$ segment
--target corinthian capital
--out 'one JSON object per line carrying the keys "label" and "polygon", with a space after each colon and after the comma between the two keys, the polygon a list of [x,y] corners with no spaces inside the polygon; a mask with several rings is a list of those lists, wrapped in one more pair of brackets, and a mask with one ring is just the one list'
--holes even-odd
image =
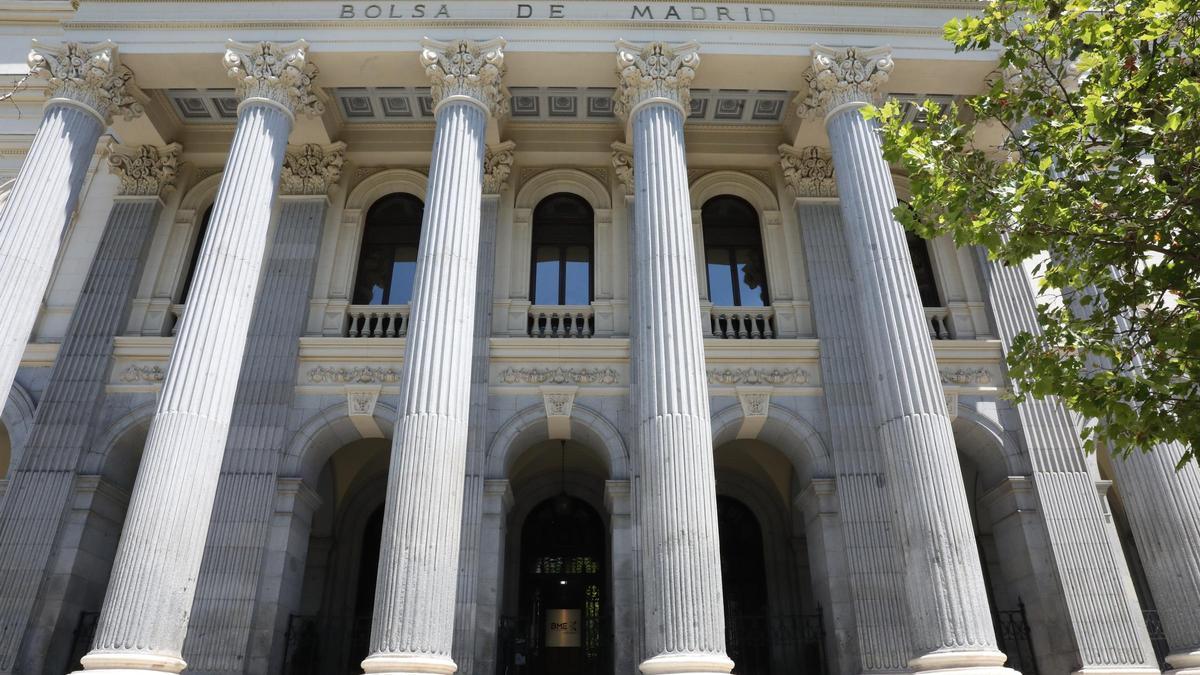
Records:
{"label": "corinthian capital", "polygon": [[310,144],[288,149],[281,173],[281,192],[285,195],[326,195],[339,178],[344,161],[346,144],[339,142],[325,147],[315,144]]}
{"label": "corinthian capital", "polygon": [[243,101],[253,98],[265,99],[280,105],[292,114],[301,113],[311,116],[321,114],[325,107],[318,99],[312,83],[319,69],[307,59],[308,42],[300,40],[287,44],[280,44],[269,42],[241,43],[230,40],[226,43],[224,61],[229,77],[234,80],[238,95]]}
{"label": "corinthian capital", "polygon": [[809,146],[798,148],[781,144],[778,149],[782,168],[788,188],[799,198],[837,198],[837,188],[834,176],[834,167],[830,153],[819,146]]}
{"label": "corinthian capital", "polygon": [[116,147],[108,159],[110,171],[119,177],[121,182],[120,194],[128,196],[157,196],[174,188],[179,158],[182,148],[177,142],[161,148],[149,145],[134,147]]}
{"label": "corinthian capital", "polygon": [[814,44],[812,48],[812,66],[805,76],[810,90],[801,105],[802,111],[808,115],[827,114],[839,107],[848,104],[873,104],[882,94],[881,88],[887,83],[893,64],[890,47],[880,47],[866,50],[853,47],[841,48],[829,48]]}
{"label": "corinthian capital", "polygon": [[510,140],[494,145],[486,146],[485,153],[483,176],[483,194],[497,194],[502,190],[511,170],[514,159],[513,152],[516,144]]}
{"label": "corinthian capital", "polygon": [[634,191],[634,159],[632,146],[618,141],[611,144],[612,153],[611,160],[617,177],[628,195],[632,195]]}
{"label": "corinthian capital", "polygon": [[144,111],[137,97],[140,93],[133,81],[133,74],[128,68],[120,64],[117,46],[110,41],[93,44],[68,43],[60,45],[44,45],[34,40],[27,60],[31,75],[46,79],[48,83],[48,96],[52,99],[66,99],[86,107],[99,117],[106,125],[111,123],[113,113],[119,113],[126,119],[132,119]]}
{"label": "corinthian capital", "polygon": [[639,105],[652,101],[661,101],[675,105],[687,116],[690,102],[690,86],[700,61],[697,42],[689,42],[677,45],[655,42],[640,46],[619,39],[617,43],[617,66],[619,81],[615,99],[615,112],[620,117],[626,120]]}
{"label": "corinthian capital", "polygon": [[506,44],[502,37],[478,43],[470,40],[443,42],[425,38],[422,42],[421,62],[432,84],[431,93],[435,108],[446,101],[467,99],[483,106],[492,116],[501,117],[508,112],[508,93],[501,82],[505,71],[503,48]]}

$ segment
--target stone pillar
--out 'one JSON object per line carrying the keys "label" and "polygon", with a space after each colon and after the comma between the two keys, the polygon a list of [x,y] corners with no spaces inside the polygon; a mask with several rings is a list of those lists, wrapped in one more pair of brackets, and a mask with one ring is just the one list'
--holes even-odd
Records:
{"label": "stone pillar", "polygon": [[[1020,423],[1020,438],[1030,458],[1038,502],[1047,533],[1051,558],[1062,587],[1058,602],[1064,606],[1071,625],[1056,627],[1070,632],[1083,672],[1101,668],[1106,673],[1156,671],[1155,658],[1136,598],[1128,595],[1122,581],[1123,568],[1108,538],[1106,515],[1087,463],[1074,420],[1056,396],[1042,399],[1031,398],[1015,406]],[[1006,354],[1019,333],[1040,331],[1036,314],[1036,296],[1024,267],[1014,267],[989,258],[980,250],[978,256],[983,276],[983,287],[995,328]],[[1200,604],[1200,576],[1194,576],[1192,599]],[[1161,554],[1169,558],[1183,539],[1176,539]],[[1193,549],[1193,573],[1200,572],[1200,554]],[[1197,606],[1189,601],[1187,614],[1194,619]],[[1194,634],[1200,648],[1200,628]],[[1200,524],[1200,517],[1193,512],[1193,522]],[[1173,458],[1163,460],[1173,468]],[[1172,489],[1161,484],[1156,489]],[[1192,505],[1200,507],[1199,498]],[[1200,537],[1192,540],[1200,545]]]}
{"label": "stone pillar", "polygon": [[397,420],[393,439],[369,657],[362,664],[367,673],[453,673],[456,669],[451,653],[455,623],[454,612],[467,449],[476,283],[486,126],[490,115],[504,113],[508,97],[502,86],[504,41],[498,39],[482,43],[424,41],[421,60],[432,83],[436,127],[414,287],[410,328],[406,339]]}
{"label": "stone pillar", "polygon": [[[909,657],[908,613],[899,543],[891,524],[893,509],[879,439],[875,431],[876,411],[865,363],[863,334],[869,329],[864,325],[846,245],[831,156],[819,147],[795,148],[780,146],[781,161],[787,185],[796,197],[794,206],[801,231],[808,272],[814,322],[821,341],[820,360],[825,402],[830,422],[830,438],[838,488],[836,492],[845,537],[848,572],[856,582],[849,584],[856,622],[850,631],[854,647],[843,660],[857,659],[861,673],[904,671]],[[848,673],[854,664],[841,663],[841,672]]]}
{"label": "stone pillar", "polygon": [[892,69],[890,50],[830,49],[814,45],[812,69],[806,75],[810,90],[803,105],[807,112],[825,115],[851,266],[856,282],[868,379],[873,385],[877,427],[901,545],[913,640],[917,656],[909,664],[916,671],[958,669],[953,672],[1004,672],[1005,655],[998,651],[954,440],[903,230],[890,211],[898,204],[889,168],[882,155],[876,126],[860,115],[860,108],[873,101]]}
{"label": "stone pillar", "polygon": [[[131,119],[142,111],[131,71],[120,63],[117,46],[112,43],[44,45],[34,41],[28,60],[31,76],[47,79],[47,99],[42,120],[0,215],[0,317],[0,392],[7,396],[31,333],[54,265],[64,229],[74,215],[87,170],[99,139],[115,112]],[[0,651],[9,640],[7,627],[0,639]]]}
{"label": "stone pillar", "polygon": [[462,673],[476,673],[475,659],[479,653],[475,646],[478,636],[495,632],[497,618],[494,614],[479,616],[477,594],[480,578],[480,542],[484,501],[484,466],[490,434],[488,428],[489,378],[489,349],[491,330],[496,252],[496,232],[499,216],[500,196],[512,166],[515,143],[507,142],[485,148],[485,152],[476,284],[468,429],[467,473],[465,482],[457,588],[457,602],[453,658]]}
{"label": "stone pillar", "polygon": [[224,61],[241,97],[231,150],[213,210],[186,308],[175,341],[154,418],[151,424],[92,651],[81,660],[85,669],[179,673],[185,666],[181,654],[215,497],[261,267],[288,136],[295,111],[314,113],[320,109],[310,82],[317,69],[307,61],[307,43],[300,41],[286,45],[268,43],[242,44],[229,41]]}
{"label": "stone pillar", "polygon": [[616,673],[634,673],[637,663],[639,642],[636,570],[634,540],[636,536],[632,515],[633,509],[632,483],[628,480],[608,480],[605,484],[605,505],[608,511],[611,534],[611,552],[610,567],[613,632],[613,666]]}
{"label": "stone pillar", "polygon": [[479,633],[475,642],[475,671],[461,671],[487,674],[497,672],[496,659],[498,655],[498,636],[505,573],[507,530],[507,519],[513,503],[513,496],[508,479],[491,479],[483,481],[480,527],[477,599],[477,624]]}
{"label": "stone pillar", "polygon": [[262,606],[275,606],[277,598],[259,597],[261,572],[277,497],[277,475],[280,458],[290,435],[288,423],[294,397],[299,341],[304,329],[328,202],[327,194],[339,178],[346,145],[339,143],[330,146],[306,145],[287,152],[281,174],[281,209],[265,271],[255,303],[215,501],[184,653],[193,673],[246,672],[253,628],[262,618]]}
{"label": "stone pillar", "polygon": [[[34,611],[41,582],[49,567],[63,518],[70,502],[79,462],[97,435],[93,425],[104,400],[104,389],[111,363],[112,339],[124,326],[151,236],[162,206],[160,195],[174,185],[180,145],[118,149],[109,158],[110,169],[121,178],[120,194],[115,198],[105,229],[52,370],[48,386],[36,410],[34,421],[21,462],[12,470],[7,497],[0,509],[0,643],[0,670],[10,671],[20,650],[22,671],[38,672],[56,624],[76,617],[59,617],[59,605],[70,588],[70,580],[48,586],[39,610]],[[64,112],[80,112],[68,106]]]}
{"label": "stone pillar", "polygon": [[617,43],[619,84],[615,102],[618,114],[625,119],[634,154],[635,212],[633,309],[631,362],[636,378],[631,387],[641,481],[638,490],[643,559],[646,659],[640,666],[643,673],[728,673],[734,665],[726,655],[711,427],[698,294],[683,129],[690,99],[689,87],[700,60],[695,42],[674,46],[654,42],[643,47],[621,41]]}

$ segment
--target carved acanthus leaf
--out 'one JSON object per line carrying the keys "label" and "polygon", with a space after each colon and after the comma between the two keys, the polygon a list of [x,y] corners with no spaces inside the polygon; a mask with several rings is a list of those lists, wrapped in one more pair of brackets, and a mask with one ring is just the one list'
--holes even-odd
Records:
{"label": "carved acanthus leaf", "polygon": [[302,113],[309,116],[321,115],[325,107],[318,98],[313,82],[318,72],[317,67],[307,60],[308,42],[301,40],[283,45],[271,42],[245,43],[228,40],[224,60],[229,77],[234,80],[238,95],[241,99],[260,98],[269,100],[279,104],[292,113]]}
{"label": "carved acanthus leaf", "polygon": [[809,90],[801,105],[801,112],[807,116],[826,114],[839,106],[849,103],[873,103],[878,100],[894,66],[889,47],[862,49],[853,47],[841,48],[830,48],[814,44],[812,48],[812,65],[805,75]]}
{"label": "carved acanthus leaf", "polygon": [[133,74],[128,68],[120,64],[117,46],[110,41],[93,44],[69,43],[58,45],[44,45],[35,40],[27,59],[31,75],[48,80],[47,93],[50,98],[68,99],[88,107],[109,124],[114,113],[122,115],[127,121],[143,113],[143,107],[139,100],[140,92],[133,81]]}
{"label": "carved acanthus leaf", "polygon": [[634,159],[632,146],[619,142],[615,142],[611,145],[612,151],[612,163],[617,177],[628,195],[632,195],[634,191]]}
{"label": "carved acanthus leaf", "polygon": [[809,381],[809,375],[807,371],[801,368],[725,368],[721,369],[711,369],[707,371],[708,383],[716,385],[806,385]]}
{"label": "carved acanthus leaf", "polygon": [[616,385],[619,381],[619,375],[615,369],[609,368],[535,368],[508,368],[499,373],[500,382],[506,384],[603,385]]}
{"label": "carved acanthus leaf", "polygon": [[485,153],[483,177],[483,194],[499,194],[502,190],[510,173],[514,159],[515,144],[512,140],[485,147]]}
{"label": "carved acanthus leaf", "polygon": [[307,376],[309,381],[316,384],[390,384],[398,382],[400,373],[396,369],[377,367],[338,367],[319,366],[309,370]]}
{"label": "carved acanthus leaf", "polygon": [[505,71],[503,48],[506,44],[502,37],[478,43],[470,40],[443,42],[426,38],[422,43],[421,62],[431,82],[431,94],[435,108],[448,99],[466,97],[481,103],[493,116],[502,117],[508,112],[509,96],[501,81]]}
{"label": "carved acanthus leaf", "polygon": [[345,159],[346,144],[339,142],[325,147],[315,144],[308,144],[295,148],[289,148],[281,173],[281,192],[286,195],[325,195],[339,179]]}
{"label": "carved acanthus leaf", "polygon": [[140,382],[157,383],[162,382],[165,378],[165,370],[162,366],[154,365],[141,365],[135,364],[129,366],[122,371],[118,378],[121,382],[130,384]]}
{"label": "carved acanthus leaf", "polygon": [[139,146],[135,148],[117,147],[108,159],[110,170],[121,179],[120,194],[130,196],[157,196],[174,188],[182,146],[176,142],[161,148],[149,145]]}
{"label": "carved acanthus leaf", "polygon": [[640,46],[619,39],[617,43],[617,55],[618,87],[614,97],[616,114],[623,119],[628,119],[629,115],[639,104],[652,100],[660,100],[677,105],[686,117],[690,103],[690,86],[700,62],[697,43],[693,42],[671,45],[661,42],[654,42]]}
{"label": "carved acanthus leaf", "polygon": [[837,197],[837,190],[832,159],[829,152],[818,146],[809,146],[798,148],[781,144],[778,149],[785,180],[790,190],[798,197]]}

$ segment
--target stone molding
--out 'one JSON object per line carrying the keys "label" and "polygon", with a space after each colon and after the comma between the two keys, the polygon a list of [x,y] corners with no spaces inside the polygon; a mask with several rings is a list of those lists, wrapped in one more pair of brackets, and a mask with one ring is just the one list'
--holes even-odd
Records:
{"label": "stone molding", "polygon": [[641,46],[622,40],[616,42],[617,52],[618,88],[614,96],[616,116],[627,121],[640,105],[653,101],[669,103],[679,108],[686,119],[690,104],[690,86],[700,62],[699,46],[695,41],[672,45],[662,42],[652,42]]}
{"label": "stone molding", "polygon": [[992,374],[985,368],[958,368],[956,369],[939,369],[939,373],[942,384],[947,385],[958,385],[969,386],[992,385]]}
{"label": "stone molding", "polygon": [[611,144],[612,151],[611,160],[616,175],[619,181],[624,188],[627,195],[632,195],[634,191],[634,156],[632,146],[618,141]]}
{"label": "stone molding", "polygon": [[281,194],[291,196],[302,195],[321,196],[326,195],[339,180],[345,159],[346,143],[339,142],[326,146],[315,144],[308,144],[288,149],[281,172]]}
{"label": "stone molding", "polygon": [[493,116],[501,117],[508,113],[509,95],[502,82],[505,70],[503,49],[506,43],[503,37],[481,42],[462,39],[445,42],[425,38],[422,42],[421,63],[431,81],[431,95],[436,109],[449,100],[469,100],[481,105]]}
{"label": "stone molding", "polygon": [[228,40],[224,60],[228,76],[234,80],[238,96],[243,102],[252,99],[264,99],[275,103],[293,115],[299,112],[311,117],[324,113],[324,106],[318,98],[313,82],[318,73],[317,67],[308,60],[308,43],[304,40],[283,44],[264,41],[256,43],[244,43]]}
{"label": "stone molding", "polygon": [[810,377],[808,372],[801,368],[748,368],[731,368],[709,369],[707,375],[709,384],[718,385],[770,385],[774,386],[787,385],[803,385],[808,384]]}
{"label": "stone molding", "polygon": [[876,103],[882,95],[882,88],[888,81],[894,65],[890,46],[867,49],[852,47],[831,48],[815,44],[812,48],[812,66],[804,75],[810,89],[799,107],[805,116],[828,115],[844,106]]}
{"label": "stone molding", "polygon": [[572,368],[564,367],[542,368],[531,367],[529,368],[507,368],[499,373],[498,380],[504,384],[534,384],[541,385],[545,384],[560,385],[572,384],[577,385],[614,385],[619,383],[619,375],[616,369],[610,368]]}
{"label": "stone molding", "polygon": [[742,409],[743,419],[737,434],[737,439],[752,439],[757,437],[764,426],[769,414],[772,386],[738,386],[735,391]]}
{"label": "stone molding", "polygon": [[163,366],[155,365],[148,365],[134,364],[125,368],[117,378],[120,382],[129,384],[144,382],[159,384],[165,379],[166,370]]}
{"label": "stone molding", "polygon": [[374,418],[375,409],[383,386],[375,383],[375,385],[346,385],[345,390],[347,404],[348,416],[351,422],[364,438],[384,438],[384,434]]}
{"label": "stone molding", "polygon": [[785,145],[778,146],[780,161],[787,187],[798,198],[837,198],[837,191],[832,156],[827,149],[817,146],[796,147]]}
{"label": "stone molding", "polygon": [[120,63],[117,46],[111,41],[89,44],[71,42],[60,45],[43,44],[34,39],[28,58],[30,75],[48,80],[47,93],[50,99],[66,99],[85,107],[102,120],[106,126],[111,123],[113,113],[120,113],[127,121],[145,112],[139,99],[142,95],[133,80],[133,72]]}
{"label": "stone molding", "polygon": [[400,373],[398,369],[366,366],[360,367],[338,367],[319,366],[309,370],[306,377],[310,383],[319,384],[393,384],[398,382]]}
{"label": "stone molding", "polygon": [[119,194],[125,196],[157,196],[174,189],[182,146],[176,142],[164,147],[145,145],[134,147],[116,146],[108,159],[109,170],[120,178],[121,183]]}
{"label": "stone molding", "polygon": [[516,145],[513,141],[505,141],[497,144],[486,146],[485,151],[483,178],[483,194],[488,195],[499,194],[503,189],[510,174],[514,158],[514,152]]}
{"label": "stone molding", "polygon": [[547,418],[548,432],[548,438],[554,440],[567,440],[571,438],[570,420],[574,402],[579,386],[569,385],[544,385],[540,387]]}

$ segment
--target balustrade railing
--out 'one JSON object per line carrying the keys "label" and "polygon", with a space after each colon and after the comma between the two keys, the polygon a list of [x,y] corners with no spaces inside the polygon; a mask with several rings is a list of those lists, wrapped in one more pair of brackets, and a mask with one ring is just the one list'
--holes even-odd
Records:
{"label": "balustrade railing", "polygon": [[169,329],[169,335],[174,336],[178,331],[185,308],[185,304],[171,304],[168,309],[170,322]]}
{"label": "balustrade railing", "polygon": [[347,310],[346,337],[386,337],[390,338],[405,337],[409,328],[410,312],[410,305],[350,305]]}
{"label": "balustrade railing", "polygon": [[943,340],[954,339],[954,334],[951,321],[951,313],[949,309],[945,307],[925,307],[924,310],[927,325],[931,339],[936,340]]}
{"label": "balustrade railing", "polygon": [[770,307],[713,307],[708,310],[707,324],[709,336],[724,339],[772,339],[777,337],[774,309]]}
{"label": "balustrade railing", "polygon": [[594,314],[591,306],[575,305],[552,306],[548,305],[534,305],[529,308],[528,319],[528,333],[529,337],[550,338],[591,338],[594,333]]}

